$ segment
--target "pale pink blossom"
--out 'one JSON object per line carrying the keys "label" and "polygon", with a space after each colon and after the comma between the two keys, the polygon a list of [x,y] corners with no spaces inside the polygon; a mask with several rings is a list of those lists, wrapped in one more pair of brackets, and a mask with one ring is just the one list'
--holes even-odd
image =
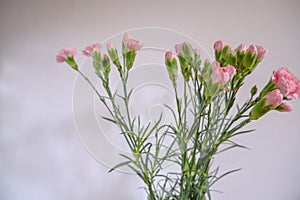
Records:
{"label": "pale pink blossom", "polygon": [[276,71],[273,72],[272,81],[281,92],[285,98],[286,97],[288,99],[296,99],[300,97],[300,83],[299,79],[292,74],[287,68],[281,68]]}
{"label": "pale pink blossom", "polygon": [[115,45],[114,47],[113,43],[109,42],[109,44],[108,42],[106,46],[107,50],[112,51],[110,50],[115,49]]}
{"label": "pale pink blossom", "polygon": [[177,54],[182,54],[183,53],[182,48],[182,47],[184,43],[180,43],[175,45],[175,50]]}
{"label": "pale pink blossom", "polygon": [[231,78],[232,77],[235,75],[236,75],[236,68],[235,67],[231,65],[228,65],[225,67]]}
{"label": "pale pink blossom", "polygon": [[143,46],[143,45],[140,41],[133,39],[130,33],[126,32],[125,33],[123,38],[123,42],[125,46],[125,48],[129,50],[130,51],[135,51],[140,50]]}
{"label": "pale pink blossom", "polygon": [[258,56],[257,55],[258,60],[262,60],[266,55],[268,53],[268,49],[265,48],[261,46],[256,45]]}
{"label": "pale pink blossom", "polygon": [[194,51],[195,54],[200,55],[200,53],[199,49],[195,48]]}
{"label": "pale pink blossom", "polygon": [[76,55],[76,48],[72,47],[68,47],[60,49],[56,56],[56,61],[60,63],[65,62],[67,58],[67,57],[71,57],[75,55]]}
{"label": "pale pink blossom", "polygon": [[212,64],[212,76],[211,74],[212,83],[221,83],[223,85],[227,83],[236,73],[236,70],[233,66],[229,65],[225,66],[227,67],[220,67],[220,63],[215,61]]}
{"label": "pale pink blossom", "polygon": [[283,103],[280,105],[281,109],[280,111],[283,112],[291,112],[292,110],[292,105],[287,103]]}
{"label": "pale pink blossom", "polygon": [[217,51],[221,51],[226,45],[226,44],[223,40],[219,40],[215,42],[214,45],[214,49]]}
{"label": "pale pink blossom", "polygon": [[247,50],[248,51],[253,55],[257,54],[258,53],[257,48],[255,45],[250,45]]}
{"label": "pale pink blossom", "polygon": [[[213,71],[218,69],[219,67],[220,69],[220,63],[216,61],[214,61],[211,66]],[[208,59],[207,61],[209,62]]]}
{"label": "pale pink blossom", "polygon": [[266,105],[269,106],[271,105],[274,109],[275,108],[281,104],[283,99],[283,95],[281,93],[279,89],[276,89],[272,91],[267,93],[264,97],[266,100]]}
{"label": "pale pink blossom", "polygon": [[214,83],[221,83],[222,85],[226,84],[229,81],[230,77],[228,72],[227,72],[225,68],[221,67],[213,71],[211,76],[212,82],[212,83],[216,84]]}
{"label": "pale pink blossom", "polygon": [[173,59],[177,57],[177,53],[173,51],[167,51],[165,55],[165,59],[168,60],[172,61]]}
{"label": "pale pink blossom", "polygon": [[239,51],[246,51],[246,45],[245,44],[241,44],[234,50]]}
{"label": "pale pink blossom", "polygon": [[82,51],[83,55],[87,56],[89,57],[90,55],[91,57],[94,52],[99,52],[101,48],[101,44],[99,43],[94,43],[96,44],[92,44],[88,46],[84,49]]}

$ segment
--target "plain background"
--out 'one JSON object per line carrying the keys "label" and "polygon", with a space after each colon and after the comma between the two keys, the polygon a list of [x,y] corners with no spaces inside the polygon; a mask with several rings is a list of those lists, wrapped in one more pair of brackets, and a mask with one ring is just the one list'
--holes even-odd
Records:
{"label": "plain background", "polygon": [[[88,200],[100,199],[105,200],[139,200],[146,199],[143,190],[136,189],[141,186],[141,182],[134,176],[118,172],[107,174],[108,169],[92,158],[81,144],[78,138],[73,118],[72,103],[73,86],[76,74],[65,65],[58,65],[55,61],[55,55],[61,47],[73,45],[81,48],[95,41],[102,41],[114,34],[134,28],[143,27],[161,27],[173,29],[187,34],[212,52],[212,45],[215,40],[222,39],[236,47],[240,42],[260,44],[270,49],[268,56],[252,75],[251,82],[262,88],[274,69],[287,65],[293,73],[300,77],[299,59],[300,33],[299,21],[300,17],[300,0],[276,1],[143,1],[87,1],[71,0],[67,1],[25,0],[1,0],[0,5],[0,141],[0,199],[11,200],[59,199]],[[300,200],[300,186],[300,124],[300,101],[293,101],[294,110],[289,114],[273,112],[251,125],[256,131],[237,140],[251,149],[249,150],[235,150],[220,156],[218,162],[226,169],[242,167],[242,171],[227,177],[219,182],[215,189],[224,193],[214,193],[214,200]],[[84,59],[79,56],[79,61]]]}

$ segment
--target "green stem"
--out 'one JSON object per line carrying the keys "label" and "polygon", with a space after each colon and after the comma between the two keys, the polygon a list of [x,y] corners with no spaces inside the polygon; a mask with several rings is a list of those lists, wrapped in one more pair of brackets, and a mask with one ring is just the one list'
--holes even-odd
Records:
{"label": "green stem", "polygon": [[125,77],[122,76],[121,79],[122,77],[122,81],[124,96],[124,101],[127,117],[130,129],[130,131],[133,131],[133,126],[130,115],[129,108],[129,98],[127,88],[128,72],[125,72]]}

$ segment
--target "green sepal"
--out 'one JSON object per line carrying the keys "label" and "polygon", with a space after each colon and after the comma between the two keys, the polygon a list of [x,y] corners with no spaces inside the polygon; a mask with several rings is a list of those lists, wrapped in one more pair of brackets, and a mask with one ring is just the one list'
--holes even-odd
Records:
{"label": "green sepal", "polygon": [[102,61],[103,69],[103,73],[106,80],[108,80],[110,71],[110,61],[108,57],[107,58],[103,58]]}
{"label": "green sepal", "polygon": [[227,60],[226,60],[228,55],[227,51],[228,53],[231,49],[230,46],[226,45],[220,52],[220,57],[218,61],[219,62],[221,67],[226,66],[227,64]]}
{"label": "green sepal", "polygon": [[250,113],[249,116],[251,120],[256,120],[271,110],[273,110],[272,105],[267,106],[266,104],[266,100],[264,97],[262,100],[261,98],[253,108]]}
{"label": "green sepal", "polygon": [[240,51],[239,49],[236,53],[237,62],[236,67],[238,71],[240,68],[242,68],[243,60],[245,53],[245,51]]}
{"label": "green sepal", "polygon": [[114,48],[110,50],[108,50],[108,53],[111,59],[114,64],[118,69],[119,73],[120,71],[121,73],[122,67],[120,63],[118,53],[116,49]]}
{"label": "green sepal", "polygon": [[194,59],[194,51],[192,45],[186,42],[184,42],[182,46],[182,50],[183,54],[185,57],[186,58],[187,58],[190,63],[193,63]]}
{"label": "green sepal", "polygon": [[257,94],[257,92],[258,90],[256,85],[252,87],[250,93],[251,93],[251,97],[252,97]]}
{"label": "green sepal", "polygon": [[215,50],[215,59],[218,63],[219,61],[220,63],[221,51]]}
{"label": "green sepal", "polygon": [[178,67],[176,58],[175,58],[172,60],[167,59],[166,58],[165,63],[167,67],[167,69],[169,76],[170,80],[175,84],[178,77]]}
{"label": "green sepal", "polygon": [[125,62],[126,60],[125,64],[128,71],[131,69],[134,63],[134,62],[136,55],[136,51],[127,51],[129,52],[125,53]]}
{"label": "green sepal", "polygon": [[96,72],[99,72],[103,68],[101,56],[100,52],[96,51],[94,51],[92,55],[93,61],[93,65]]}
{"label": "green sepal", "polygon": [[66,63],[70,65],[68,66],[71,66],[74,70],[78,71],[78,66],[76,62],[77,61],[75,61],[73,56],[68,56],[66,59]]}
{"label": "green sepal", "polygon": [[237,55],[236,54],[228,53],[227,52],[226,63],[227,64],[231,65],[235,67],[237,66]]}
{"label": "green sepal", "polygon": [[246,71],[248,71],[252,72],[254,69],[256,65],[255,65],[257,57],[257,54],[252,55],[252,54],[249,50],[245,55],[242,62],[244,67]]}
{"label": "green sepal", "polygon": [[200,70],[201,60],[200,54],[194,53],[194,64],[195,72],[199,71]]}
{"label": "green sepal", "polygon": [[208,90],[210,95],[208,95],[212,98],[216,96],[222,87],[222,84],[220,83],[212,83],[210,80],[209,83],[207,85]]}
{"label": "green sepal", "polygon": [[184,55],[180,54],[179,53],[178,57],[180,65],[182,68],[186,68],[189,64],[188,60],[186,59]]}
{"label": "green sepal", "polygon": [[265,87],[264,87],[260,93],[259,97],[262,98],[269,92],[270,92],[276,89],[276,86],[273,82],[271,78]]}
{"label": "green sepal", "polygon": [[125,55],[128,51],[125,46],[124,41],[122,41],[122,55]]}
{"label": "green sepal", "polygon": [[204,65],[204,66],[201,71],[202,76],[204,76],[206,74],[211,74],[212,73],[211,64],[209,61],[205,60]]}
{"label": "green sepal", "polygon": [[282,104],[281,104],[274,109],[277,111],[282,112],[288,112],[286,111],[285,111],[284,104],[283,102]]}
{"label": "green sepal", "polygon": [[190,75],[191,77],[191,67],[189,67],[189,63],[187,59],[183,56],[185,55],[179,54],[178,57],[181,69],[182,74],[186,81],[187,80],[188,82]]}

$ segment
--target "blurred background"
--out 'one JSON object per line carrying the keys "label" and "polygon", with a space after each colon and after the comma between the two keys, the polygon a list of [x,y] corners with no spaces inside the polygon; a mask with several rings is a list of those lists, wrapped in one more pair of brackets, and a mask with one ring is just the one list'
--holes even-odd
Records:
{"label": "blurred background", "polygon": [[[96,160],[86,150],[79,139],[73,117],[72,97],[76,73],[65,65],[57,64],[54,56],[61,47],[74,46],[80,49],[93,42],[101,42],[115,34],[138,27],[161,27],[179,31],[189,36],[199,43],[213,55],[212,45],[215,40],[223,39],[232,46],[237,46],[241,42],[248,44],[260,44],[269,49],[269,54],[253,74],[241,94],[247,97],[250,85],[256,84],[260,89],[267,82],[273,70],[286,65],[296,76],[300,77],[299,59],[300,33],[300,1],[294,0],[280,1],[276,0],[262,1],[215,1],[202,0],[194,1],[90,1],[68,0],[63,1],[29,0],[0,0],[0,7],[0,199],[7,200],[63,199],[84,200],[139,200],[146,199],[141,183],[135,176],[120,172],[108,173],[108,168]],[[214,200],[283,200],[300,200],[300,156],[300,100],[292,102],[294,109],[291,113],[283,113],[271,112],[248,128],[256,128],[255,132],[236,139],[242,144],[248,146],[251,150],[234,150],[218,156],[217,161],[224,170],[241,167],[242,171],[226,177],[217,184],[214,189],[222,191],[213,193]],[[77,58],[80,64],[84,62],[84,58],[80,54]]]}

